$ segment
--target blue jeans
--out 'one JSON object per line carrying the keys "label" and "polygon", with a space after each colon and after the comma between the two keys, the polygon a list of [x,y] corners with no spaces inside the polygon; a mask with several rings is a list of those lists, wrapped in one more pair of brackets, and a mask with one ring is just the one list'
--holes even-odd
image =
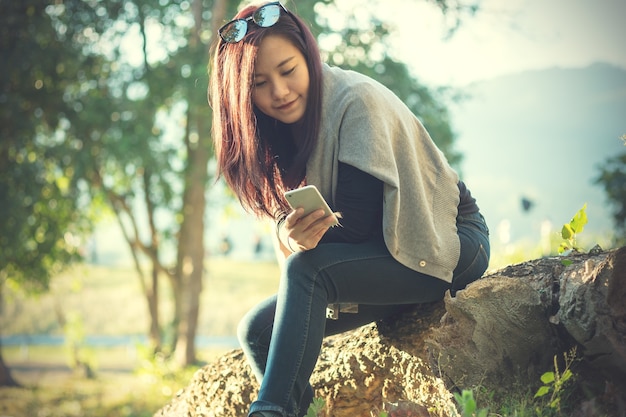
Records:
{"label": "blue jeans", "polygon": [[[440,279],[419,273],[402,265],[391,256],[382,240],[370,241],[358,244],[342,243],[323,244],[312,250],[292,254],[286,261],[281,277],[278,293],[253,308],[240,322],[238,332],[240,343],[254,373],[261,384],[257,400],[250,406],[250,414],[256,411],[272,411],[283,417],[304,416],[313,397],[313,390],[308,381],[315,367],[324,337],[343,332],[391,316],[416,304],[433,302],[443,298],[448,289],[452,294],[481,277],[488,267],[490,250],[488,229],[482,215],[477,213],[456,219],[461,246],[460,258],[451,284]],[[340,313],[337,320],[326,319],[326,306],[332,303],[359,303],[358,313]]]}

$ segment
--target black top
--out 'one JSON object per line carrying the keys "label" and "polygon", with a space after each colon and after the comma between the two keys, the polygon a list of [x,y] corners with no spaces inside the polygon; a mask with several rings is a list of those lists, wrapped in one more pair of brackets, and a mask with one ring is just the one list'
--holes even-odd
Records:
{"label": "black top", "polygon": [[[356,243],[383,237],[382,224],[383,198],[383,182],[373,176],[350,165],[340,162],[339,167],[335,206],[330,205],[333,211],[343,213],[340,222],[341,226],[332,228],[323,236],[321,243],[339,242]],[[458,184],[460,196],[460,202],[458,208],[459,215],[465,215],[479,211],[476,201],[461,180]]]}

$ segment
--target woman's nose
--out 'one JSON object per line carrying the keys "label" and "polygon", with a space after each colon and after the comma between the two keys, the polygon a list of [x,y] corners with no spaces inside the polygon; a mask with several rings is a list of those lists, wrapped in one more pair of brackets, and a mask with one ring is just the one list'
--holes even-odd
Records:
{"label": "woman's nose", "polygon": [[273,98],[278,99],[280,99],[284,97],[288,94],[289,90],[287,84],[283,82],[275,82],[272,89],[272,94]]}

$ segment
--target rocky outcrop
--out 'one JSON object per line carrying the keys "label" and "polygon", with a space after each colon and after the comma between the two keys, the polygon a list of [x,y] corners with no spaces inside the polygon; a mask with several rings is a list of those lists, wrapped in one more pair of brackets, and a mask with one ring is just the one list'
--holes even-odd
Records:
{"label": "rocky outcrop", "polygon": [[[536,259],[491,273],[451,298],[448,294],[442,302],[421,306],[393,319],[365,326],[352,332],[326,340],[312,380],[317,397],[325,399],[327,416],[339,417],[372,416],[385,409],[393,416],[458,417],[452,391],[480,386],[497,395],[522,384],[536,386],[542,373],[552,369],[554,358],[576,346],[579,358],[576,371],[587,385],[586,392],[602,397],[604,409],[618,410],[626,404],[626,330],[626,247],[611,251]],[[249,403],[254,399],[258,386],[240,350],[235,350],[197,371],[190,384],[157,413],[154,417],[245,416]]]}

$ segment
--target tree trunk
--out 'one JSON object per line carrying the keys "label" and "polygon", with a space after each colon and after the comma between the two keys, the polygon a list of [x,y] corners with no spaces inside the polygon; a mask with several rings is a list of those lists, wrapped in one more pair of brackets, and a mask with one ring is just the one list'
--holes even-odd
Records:
{"label": "tree trunk", "polygon": [[[194,99],[195,95],[190,89],[188,101],[186,139],[188,160],[187,171],[185,175],[186,188],[183,197],[183,207],[184,219],[181,225],[179,244],[179,250],[177,272],[181,286],[180,303],[180,319],[177,330],[177,341],[175,349],[176,362],[184,366],[195,363],[195,341],[199,312],[199,304],[204,268],[204,216],[206,204],[205,192],[208,176],[207,166],[209,157],[208,140],[202,137],[204,133]],[[193,5],[194,16],[196,24],[191,36],[190,47],[199,51],[201,44],[199,34],[202,18],[198,10],[199,1],[196,0]]]}
{"label": "tree trunk", "polygon": [[176,299],[181,303],[179,307],[180,315],[177,332],[177,342],[175,350],[176,360],[180,365],[189,365],[195,363],[195,340],[199,311],[199,302],[202,289],[202,282],[204,266],[204,230],[205,192],[207,174],[208,150],[203,146],[198,146],[190,152],[189,172],[187,176],[187,188],[184,194],[184,219],[181,225],[177,271],[180,284],[180,296]]}
{"label": "tree trunk", "polygon": [[20,385],[17,382],[12,376],[10,369],[6,365],[3,358],[2,351],[2,347],[0,343],[0,386],[7,387],[16,387]]}
{"label": "tree trunk", "polygon": [[431,355],[442,375],[454,386],[475,386],[486,382],[493,390],[521,381],[527,385],[537,381],[537,375],[552,368],[554,356],[576,346],[586,365],[601,372],[608,380],[626,380],[626,247],[614,251],[597,254],[576,254],[569,257],[572,265],[565,266],[560,257],[544,258],[505,268],[476,283],[455,297],[445,299],[447,313],[441,327],[433,331],[429,341]]}
{"label": "tree trunk", "polygon": [[[2,353],[2,345],[0,339],[0,386],[20,386],[14,379],[11,374],[10,368],[5,364]],[[6,282],[6,278],[0,272],[0,311],[2,311],[4,306],[4,293],[3,295],[4,283]]]}
{"label": "tree trunk", "polygon": [[164,269],[159,258],[160,245],[159,240],[159,232],[156,225],[155,214],[157,206],[153,200],[153,193],[151,189],[151,169],[146,167],[144,170],[143,181],[145,193],[144,194],[144,201],[146,205],[146,211],[150,233],[150,245],[143,250],[149,255],[152,265],[150,280],[146,280],[146,284],[142,285],[146,299],[150,316],[149,337],[152,347],[156,353],[162,351],[162,343],[159,310],[159,271]]}
{"label": "tree trunk", "polygon": [[[199,94],[198,85],[194,84],[189,90],[188,101],[186,140],[188,156],[188,168],[185,178],[186,187],[183,199],[184,220],[181,226],[177,272],[180,294],[176,301],[182,303],[178,307],[180,314],[177,326],[177,336],[175,352],[177,362],[183,365],[189,365],[195,362],[195,339],[198,322],[204,265],[204,217],[206,204],[205,193],[208,177],[208,163],[210,155],[210,126],[205,121],[210,119],[210,109],[206,100],[206,89]],[[192,5],[195,24],[190,36],[190,47],[204,64],[208,52],[201,40],[202,23],[202,0],[195,0]],[[212,33],[216,33],[219,23],[223,20],[225,9],[223,0],[214,1],[212,17]]]}

